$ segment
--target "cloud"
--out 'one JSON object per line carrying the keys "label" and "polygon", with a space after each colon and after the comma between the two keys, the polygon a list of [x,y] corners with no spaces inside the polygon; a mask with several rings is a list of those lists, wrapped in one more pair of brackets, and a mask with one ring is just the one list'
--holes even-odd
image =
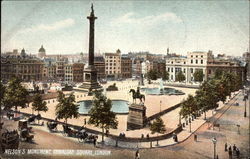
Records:
{"label": "cloud", "polygon": [[144,25],[150,25],[155,24],[161,22],[170,22],[179,23],[183,21],[175,14],[170,12],[168,12],[158,15],[151,16],[147,16],[140,18],[136,18],[136,17],[135,13],[131,12],[128,13],[120,17],[113,19],[113,21],[111,23],[114,25],[130,24],[134,24],[139,25],[137,24]]}
{"label": "cloud", "polygon": [[26,33],[30,32],[32,33],[42,31],[51,31],[58,30],[60,29],[69,27],[74,25],[75,23],[75,21],[73,19],[69,18],[67,19],[55,22],[51,24],[42,24],[21,30],[19,33]]}

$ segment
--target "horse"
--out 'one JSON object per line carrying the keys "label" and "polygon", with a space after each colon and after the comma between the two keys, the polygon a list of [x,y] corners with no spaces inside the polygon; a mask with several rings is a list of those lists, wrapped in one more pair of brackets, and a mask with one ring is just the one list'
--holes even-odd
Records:
{"label": "horse", "polygon": [[140,92],[136,92],[134,89],[130,89],[129,93],[131,93],[132,91],[133,102],[137,103],[136,102],[136,98],[140,99],[140,102],[144,102],[143,101],[145,102],[145,97],[142,93],[141,95]]}

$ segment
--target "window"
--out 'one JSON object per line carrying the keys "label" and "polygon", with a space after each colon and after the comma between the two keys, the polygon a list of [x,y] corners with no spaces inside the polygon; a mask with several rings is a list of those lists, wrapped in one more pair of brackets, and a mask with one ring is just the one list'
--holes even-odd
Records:
{"label": "window", "polygon": [[186,69],[184,67],[183,72],[184,74]]}
{"label": "window", "polygon": [[203,55],[201,55],[201,58],[203,58]]}
{"label": "window", "polygon": [[170,72],[170,68],[168,66],[168,72]]}
{"label": "window", "polygon": [[190,72],[193,73],[193,68],[192,69],[191,67]]}
{"label": "window", "polygon": [[186,62],[183,63],[186,64]]}
{"label": "window", "polygon": [[191,65],[193,62],[193,60],[191,60]]}
{"label": "window", "polygon": [[196,55],[196,58],[198,58],[198,55]]}
{"label": "window", "polygon": [[198,60],[196,60],[196,64],[198,64]]}
{"label": "window", "polygon": [[173,64],[173,61],[171,61],[171,64]]}
{"label": "window", "polygon": [[203,60],[201,60],[201,64],[203,64]]}
{"label": "window", "polygon": [[173,72],[173,68],[171,68],[171,72]]}

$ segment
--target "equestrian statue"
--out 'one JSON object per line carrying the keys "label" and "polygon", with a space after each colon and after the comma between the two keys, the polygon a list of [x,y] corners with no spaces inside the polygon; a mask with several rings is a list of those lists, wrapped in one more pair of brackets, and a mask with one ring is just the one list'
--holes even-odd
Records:
{"label": "equestrian statue", "polygon": [[141,88],[137,87],[137,91],[133,90],[135,89],[130,89],[129,93],[131,93],[132,91],[133,102],[136,103],[136,99],[140,99],[141,104],[144,100],[145,103],[145,95],[144,95],[140,93],[140,89]]}

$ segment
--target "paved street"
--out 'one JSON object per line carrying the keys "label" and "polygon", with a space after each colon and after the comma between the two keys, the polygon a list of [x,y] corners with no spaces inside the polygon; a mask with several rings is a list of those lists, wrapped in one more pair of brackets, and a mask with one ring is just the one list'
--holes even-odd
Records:
{"label": "paved street", "polygon": [[[241,154],[241,158],[246,158],[247,154],[249,157],[249,106],[247,102],[247,117],[245,118],[243,117],[244,111],[244,102],[242,101],[243,97],[241,93],[236,100],[239,104],[239,106],[226,106],[225,109],[229,109],[223,114],[219,113],[215,116],[220,117],[217,123],[221,124],[220,132],[218,128],[207,130],[208,126],[209,125],[205,124],[198,129],[196,133],[198,136],[198,142],[194,142],[193,135],[182,143],[175,145],[162,148],[146,149],[141,149],[140,152],[141,158],[146,159],[157,158],[161,159],[162,158],[181,158],[185,159],[190,158],[190,159],[211,158],[213,157],[213,144],[211,140],[215,136],[217,140],[216,148],[219,158],[228,158],[228,153],[224,151],[224,145],[227,141],[227,144],[233,146],[234,143],[240,150]],[[80,144],[74,141],[64,138],[60,136],[36,129],[35,130],[35,136],[34,143],[20,143],[20,149],[64,149],[99,150],[107,150],[111,151],[111,155],[105,156],[70,156],[36,156],[29,155],[23,156],[13,156],[9,155],[3,157],[12,158],[55,158],[121,158],[134,158],[135,149],[118,149],[110,147],[103,147],[95,148],[90,144]],[[238,123],[240,126],[239,130],[239,134],[237,128]]]}

